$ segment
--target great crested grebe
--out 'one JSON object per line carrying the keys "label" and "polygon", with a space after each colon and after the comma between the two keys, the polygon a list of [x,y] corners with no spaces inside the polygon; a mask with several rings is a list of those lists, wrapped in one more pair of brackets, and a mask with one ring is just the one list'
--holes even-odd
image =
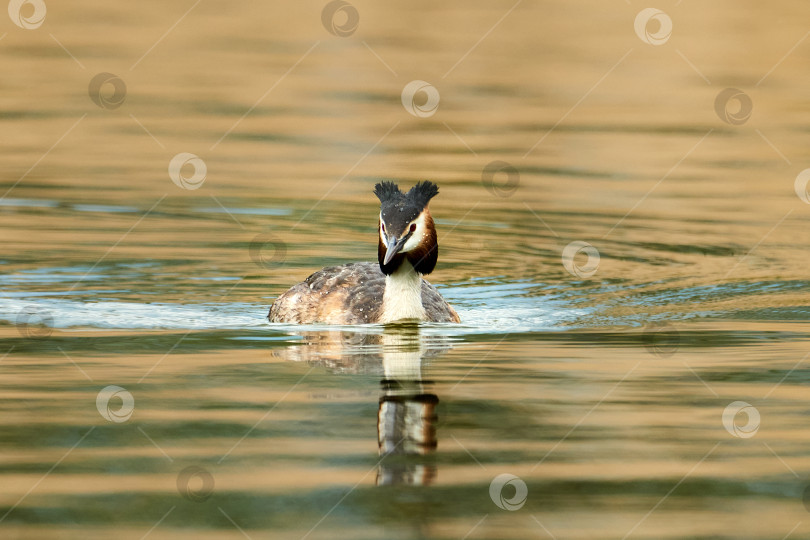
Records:
{"label": "great crested grebe", "polygon": [[406,193],[401,192],[396,183],[385,181],[375,185],[374,192],[381,202],[381,208],[378,227],[378,263],[353,263],[325,268],[312,274],[304,281],[295,285],[276,299],[270,309],[268,319],[272,322],[307,324],[312,323],[341,324],[385,323],[405,319],[415,319],[436,322],[460,322],[458,314],[443,298],[435,287],[420,277],[433,271],[438,257],[438,246],[436,229],[428,208],[429,202],[438,192],[438,187],[430,181],[419,182]]}

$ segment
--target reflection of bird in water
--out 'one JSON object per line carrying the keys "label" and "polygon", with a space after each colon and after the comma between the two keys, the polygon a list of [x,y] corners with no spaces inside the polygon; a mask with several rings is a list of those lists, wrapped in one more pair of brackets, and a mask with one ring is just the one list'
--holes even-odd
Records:
{"label": "reflection of bird in water", "polygon": [[307,331],[300,334],[304,344],[273,349],[273,354],[291,361],[304,361],[311,365],[323,366],[331,372],[342,374],[375,374],[381,377],[382,394],[379,399],[377,417],[378,447],[381,459],[377,477],[377,485],[403,484],[424,485],[432,483],[438,471],[432,456],[437,446],[436,413],[439,398],[429,390],[432,383],[423,379],[422,370],[426,362],[443,354],[452,347],[445,336],[423,336],[417,324],[386,325],[380,334],[367,332],[380,327],[359,327],[364,331]]}
{"label": "reflection of bird in water", "polygon": [[305,362],[311,366],[318,366],[336,374],[359,374],[385,376],[385,359],[402,353],[397,351],[402,348],[410,349],[405,354],[416,357],[423,363],[427,363],[449,351],[452,347],[451,341],[444,335],[420,335],[418,325],[411,323],[388,325],[384,327],[357,327],[357,331],[353,329],[329,330],[309,330],[295,333],[301,340],[295,340],[296,344],[271,349],[269,354],[287,361],[298,362]]}
{"label": "reflection of bird in water", "polygon": [[438,258],[437,232],[428,207],[430,201],[438,192],[438,187],[431,182],[425,181],[417,184],[405,194],[392,182],[377,183],[374,190],[381,203],[378,246],[378,263],[354,263],[325,268],[313,274],[278,297],[271,307],[268,317],[271,322],[346,324],[383,323],[406,319],[413,319],[437,322],[461,322],[456,312],[432,285],[421,277],[433,271]]}
{"label": "reflection of bird in water", "polygon": [[380,398],[378,412],[378,440],[380,456],[386,458],[381,461],[377,477],[377,485],[430,485],[437,475],[437,467],[430,457],[437,448],[436,409],[439,402],[438,396],[427,391],[431,383],[422,380],[420,353],[401,352],[394,354],[383,354],[385,377],[382,382],[383,394]]}

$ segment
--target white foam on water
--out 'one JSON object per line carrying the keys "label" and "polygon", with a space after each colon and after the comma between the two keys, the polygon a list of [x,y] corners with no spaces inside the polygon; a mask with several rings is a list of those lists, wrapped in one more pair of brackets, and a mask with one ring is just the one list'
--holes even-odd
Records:
{"label": "white foam on water", "polygon": [[[55,299],[52,293],[27,293],[16,292],[0,295],[0,320],[13,324],[43,324],[61,329],[82,328],[133,330],[146,329],[212,330],[217,329],[291,329],[289,325],[271,325],[266,318],[270,304],[229,303],[174,304],[170,303],[144,303],[107,300],[94,302],[60,297]],[[526,289],[494,286],[443,288],[444,292],[456,307],[462,320],[462,325],[426,325],[431,333],[454,335],[481,333],[525,332],[558,329],[563,325],[570,324],[587,315],[587,310],[567,308],[562,298],[520,296]]]}
{"label": "white foam on water", "polygon": [[245,329],[266,326],[267,306],[246,304],[190,304],[144,303],[110,301],[88,302],[40,297],[18,297],[0,296],[0,320],[15,324],[44,324],[55,328],[140,329],[181,329],[194,330],[217,329]]}

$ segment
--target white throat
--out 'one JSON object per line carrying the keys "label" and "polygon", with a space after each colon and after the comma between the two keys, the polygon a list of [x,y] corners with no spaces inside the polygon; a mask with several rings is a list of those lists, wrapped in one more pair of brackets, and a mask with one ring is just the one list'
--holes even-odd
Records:
{"label": "white throat", "polygon": [[418,319],[423,320],[427,317],[422,302],[421,290],[422,284],[421,275],[416,272],[410,263],[406,259],[393,274],[386,276],[386,284],[383,297],[382,308],[382,314],[379,322],[386,323],[402,319]]}

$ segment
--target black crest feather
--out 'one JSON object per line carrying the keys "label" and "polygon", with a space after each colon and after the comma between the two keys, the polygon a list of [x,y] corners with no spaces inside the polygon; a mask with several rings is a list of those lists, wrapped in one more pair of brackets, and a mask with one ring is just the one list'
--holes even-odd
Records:
{"label": "black crest feather", "polygon": [[374,192],[378,199],[383,203],[390,201],[403,195],[396,183],[389,181],[383,181],[375,185]]}
{"label": "black crest feather", "polygon": [[413,186],[407,194],[406,197],[412,201],[420,208],[427,206],[430,200],[439,193],[438,187],[435,183],[428,181],[422,181]]}
{"label": "black crest feather", "polygon": [[392,202],[396,201],[407,202],[420,209],[428,205],[429,201],[438,194],[439,190],[438,186],[434,183],[429,181],[422,181],[413,186],[407,193],[403,193],[399,188],[397,184],[391,181],[383,181],[376,184],[374,189],[374,193],[382,203]]}

